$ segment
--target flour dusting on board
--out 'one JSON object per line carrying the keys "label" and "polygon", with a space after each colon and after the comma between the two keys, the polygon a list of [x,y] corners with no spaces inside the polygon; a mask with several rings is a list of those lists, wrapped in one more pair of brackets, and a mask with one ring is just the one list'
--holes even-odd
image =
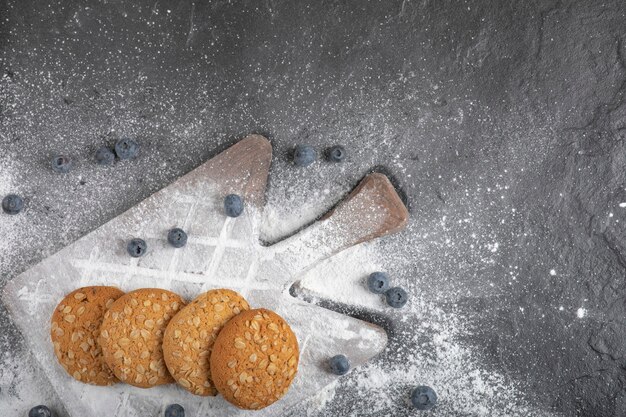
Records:
{"label": "flour dusting on board", "polygon": [[[375,326],[294,298],[287,293],[288,287],[300,269],[306,269],[331,252],[322,249],[332,248],[331,241],[339,249],[362,237],[358,230],[346,231],[346,213],[364,205],[362,197],[349,200],[337,214],[311,227],[311,232],[299,234],[273,247],[261,246],[258,237],[259,212],[252,203],[260,200],[269,163],[267,141],[251,135],[189,174],[25,272],[7,284],[3,299],[13,315],[21,318],[15,323],[21,328],[32,351],[71,415],[109,416],[156,415],[170,402],[183,402],[190,415],[216,413],[224,417],[245,414],[218,397],[210,400],[192,395],[174,385],[162,386],[144,390],[122,384],[106,387],[94,387],[72,380],[56,362],[49,339],[50,313],[63,296],[77,287],[91,285],[114,285],[126,291],[137,288],[154,287],[169,289],[189,299],[211,288],[232,288],[245,296],[252,306],[271,308],[286,319],[299,339],[301,359],[297,377],[288,393],[270,408],[256,412],[256,416],[268,416],[287,411],[318,392],[336,379],[322,365],[331,353],[351,349],[354,364],[364,364],[384,348],[386,334]],[[221,206],[225,195],[233,192],[243,195],[248,203],[243,215],[235,219],[224,216]],[[174,249],[164,241],[167,231],[176,226],[187,230],[190,238],[185,249]],[[126,252],[126,241],[139,235],[147,241],[147,255],[132,259]],[[370,221],[384,218],[378,209]],[[225,181],[225,176],[232,175],[243,181]],[[263,148],[266,153],[254,152],[254,147]]]}
{"label": "flour dusting on board", "polygon": [[[523,403],[520,392],[501,375],[483,370],[478,359],[458,339],[465,330],[463,320],[420,298],[412,299],[404,309],[394,310],[385,305],[383,299],[365,290],[364,279],[370,272],[382,269],[381,260],[392,258],[398,247],[381,245],[384,240],[358,245],[330,257],[335,252],[380,230],[375,225],[387,222],[376,188],[367,188],[347,205],[340,204],[330,218],[321,220],[293,236],[270,247],[261,247],[255,237],[276,225],[276,212],[286,216],[284,231],[296,229],[299,221],[317,218],[328,204],[323,199],[309,206],[304,215],[287,215],[275,206],[267,206],[263,223],[259,224],[260,214],[252,206],[238,219],[225,218],[220,213],[220,197],[223,193],[215,183],[190,182],[176,188],[169,187],[44,262],[8,285],[11,296],[7,303],[24,318],[18,324],[32,331],[26,335],[34,347],[34,352],[72,415],[98,410],[118,415],[139,415],[155,413],[171,402],[184,402],[189,413],[232,415],[240,414],[219,397],[210,401],[195,398],[174,385],[145,391],[123,385],[102,389],[71,381],[56,364],[47,343],[47,324],[49,313],[62,295],[80,285],[104,284],[116,285],[125,290],[151,286],[173,289],[188,299],[209,288],[224,286],[240,291],[255,305],[273,308],[287,319],[301,339],[302,367],[289,394],[268,412],[270,416],[280,410],[294,415],[324,413],[351,414],[343,408],[334,388],[345,387],[377,415],[401,415],[412,410],[405,402],[411,387],[424,383],[435,388],[440,397],[438,408],[442,413],[482,414],[497,409],[504,415],[540,416]],[[365,309],[389,320],[390,344],[399,337],[413,347],[399,346],[390,358],[383,349],[386,339],[378,328],[314,306],[323,299],[342,303],[350,308]],[[346,353],[356,368],[348,375],[339,379],[329,373],[325,364],[328,358],[336,353]],[[179,225],[190,232],[189,246],[180,252],[167,246],[162,236],[167,229]],[[151,250],[144,258],[130,259],[125,253],[125,242],[136,235],[145,237]],[[286,293],[294,280],[296,294],[313,301],[313,305],[292,298]],[[365,228],[353,221],[357,217],[365,220]],[[76,402],[77,393],[82,403]]]}

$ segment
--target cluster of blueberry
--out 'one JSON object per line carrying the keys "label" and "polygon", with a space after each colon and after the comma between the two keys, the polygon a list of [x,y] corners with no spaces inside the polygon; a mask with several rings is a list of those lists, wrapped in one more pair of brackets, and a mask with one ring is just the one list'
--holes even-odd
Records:
{"label": "cluster of blueberry", "polygon": [[[317,152],[311,145],[297,145],[293,151],[293,160],[294,164],[301,167],[305,167],[313,163],[317,158]],[[346,157],[346,152],[343,146],[339,145],[335,145],[325,150],[326,159],[331,162],[342,162]]]}
{"label": "cluster of blueberry", "polygon": [[368,276],[367,285],[370,291],[376,294],[385,294],[385,298],[388,305],[394,308],[401,308],[408,302],[408,295],[405,290],[400,287],[395,287],[389,288],[389,277],[383,272],[374,272]]}
{"label": "cluster of blueberry", "polygon": [[[135,141],[129,138],[122,138],[116,142],[113,149],[106,146],[101,146],[96,152],[94,157],[97,164],[102,165],[111,165],[115,160],[116,156],[121,160],[126,160],[135,158],[138,154],[139,150],[139,144]],[[56,155],[52,161],[52,167],[54,171],[61,173],[68,173],[72,168],[72,159],[66,155]]]}
{"label": "cluster of blueberry", "polygon": [[133,159],[138,155],[139,149],[139,144],[133,140],[128,138],[122,138],[117,141],[114,146],[115,155],[109,147],[105,146],[101,146],[95,153],[95,160],[100,165],[109,165],[113,163],[116,155],[121,160]]}
{"label": "cluster of blueberry", "polygon": [[[224,212],[229,217],[238,217],[243,213],[244,205],[242,197],[235,194],[228,194],[224,200]],[[188,237],[185,231],[179,228],[173,228],[168,233],[167,240],[174,248],[182,248],[187,244]],[[130,256],[136,258],[144,256],[147,252],[147,244],[143,239],[135,238],[128,242],[127,247],[127,251]]]}
{"label": "cluster of blueberry", "polygon": [[[98,165],[111,165],[115,160],[116,156],[121,160],[133,159],[138,155],[139,149],[139,144],[134,140],[127,138],[121,138],[115,144],[113,150],[106,146],[100,147],[95,154],[95,160]],[[9,194],[4,197],[2,201],[2,209],[6,214],[15,215],[21,212],[24,207],[24,202],[23,198],[15,194]],[[67,173],[71,171],[72,167],[72,159],[66,155],[57,155],[52,158],[51,165],[54,171],[60,173]]]}

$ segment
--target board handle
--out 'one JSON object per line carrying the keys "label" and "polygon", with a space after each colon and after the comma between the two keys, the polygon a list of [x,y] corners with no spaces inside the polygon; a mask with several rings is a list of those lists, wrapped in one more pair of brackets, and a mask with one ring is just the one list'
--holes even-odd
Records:
{"label": "board handle", "polygon": [[409,213],[406,207],[388,178],[380,173],[373,173],[366,176],[346,198],[317,221],[307,228],[285,240],[273,245],[275,252],[278,256],[289,258],[290,265],[297,265],[299,271],[319,261],[357,244],[365,242],[400,231],[407,225]]}

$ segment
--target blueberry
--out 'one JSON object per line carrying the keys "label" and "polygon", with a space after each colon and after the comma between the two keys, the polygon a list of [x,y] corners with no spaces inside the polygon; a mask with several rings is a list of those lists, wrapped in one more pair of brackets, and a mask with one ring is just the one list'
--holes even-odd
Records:
{"label": "blueberry", "polygon": [[166,417],[184,417],[185,415],[185,411],[184,409],[181,405],[177,404],[171,404],[166,407],[164,415]]}
{"label": "blueberry", "polygon": [[381,294],[385,292],[389,287],[389,282],[387,274],[380,272],[375,272],[370,274],[367,280],[367,284],[370,291],[377,294]]}
{"label": "blueberry", "polygon": [[225,197],[224,202],[224,207],[226,215],[230,217],[237,217],[241,215],[244,209],[243,204],[243,199],[239,196],[235,194],[230,194]]}
{"label": "blueberry", "polygon": [[127,245],[127,251],[131,257],[135,257],[136,258],[141,257],[145,255],[147,251],[147,243],[142,239],[136,238],[129,241]]}
{"label": "blueberry", "polygon": [[18,214],[23,208],[24,204],[23,200],[20,196],[13,194],[9,194],[3,198],[2,203],[2,208],[5,213],[12,215]]}
{"label": "blueberry", "polygon": [[111,165],[114,161],[115,155],[111,149],[105,146],[102,146],[96,151],[95,156],[96,163],[99,165]]}
{"label": "blueberry", "polygon": [[186,233],[182,229],[178,228],[173,228],[168,233],[168,241],[172,246],[176,248],[180,248],[186,245],[188,237]]}
{"label": "blueberry", "polygon": [[433,389],[427,386],[418,386],[412,391],[411,396],[411,401],[414,407],[419,410],[428,410],[432,409],[435,405],[437,401],[437,396]]}
{"label": "blueberry", "polygon": [[72,166],[72,161],[68,156],[64,155],[58,155],[53,157],[52,162],[52,166],[53,170],[59,173],[67,173],[71,170]]}
{"label": "blueberry", "polygon": [[386,300],[388,305],[394,308],[399,308],[403,307],[406,303],[408,299],[408,295],[407,295],[406,291],[399,287],[394,287],[389,289],[385,292]]}
{"label": "blueberry", "polygon": [[347,373],[350,368],[349,359],[345,356],[340,354],[332,357],[329,361],[329,365],[330,369],[334,374],[339,375],[343,375]]}
{"label": "blueberry", "polygon": [[341,162],[345,159],[346,155],[346,153],[344,147],[340,145],[335,145],[337,146],[333,146],[327,150],[327,157],[329,161],[334,162]]}
{"label": "blueberry", "polygon": [[28,414],[28,417],[52,417],[52,414],[51,410],[47,407],[43,405],[38,405],[38,406],[31,408]]}
{"label": "blueberry", "polygon": [[307,145],[299,145],[295,147],[293,154],[293,159],[294,163],[298,166],[305,167],[313,163],[317,156],[315,149],[311,146]]}
{"label": "blueberry", "polygon": [[139,149],[139,144],[135,141],[129,138],[122,138],[117,141],[115,145],[115,152],[120,159],[123,160],[135,158],[137,156]]}

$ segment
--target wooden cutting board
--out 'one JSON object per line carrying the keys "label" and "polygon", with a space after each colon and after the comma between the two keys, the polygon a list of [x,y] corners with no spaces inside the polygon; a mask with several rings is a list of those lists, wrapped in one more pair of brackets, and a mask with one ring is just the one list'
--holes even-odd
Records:
{"label": "wooden cutting board", "polygon": [[[337,378],[325,369],[327,358],[337,353],[346,353],[354,366],[364,363],[381,351],[386,345],[386,333],[379,327],[292,297],[289,293],[290,286],[305,271],[310,271],[316,264],[346,248],[400,230],[407,222],[408,212],[387,178],[380,174],[370,174],[335,208],[321,219],[297,234],[272,246],[261,246],[259,239],[259,229],[272,152],[271,143],[261,135],[251,135],[140,203],[17,277],[5,286],[3,299],[50,382],[72,416],[110,417],[115,416],[156,416],[169,403],[176,402],[184,405],[189,415],[218,415],[222,417],[239,415],[276,416],[313,395]],[[209,398],[194,396],[173,384],[145,390],[122,384],[109,387],[96,387],[83,384],[70,378],[56,360],[49,337],[49,320],[54,307],[66,293],[85,285],[115,285],[126,291],[144,287],[158,287],[173,290],[189,300],[210,288],[231,288],[243,294],[252,306],[274,309],[289,322],[298,338],[301,350],[301,360],[298,374],[288,394],[280,401],[264,410],[253,412],[238,410],[219,397]],[[243,194],[246,204],[244,214],[235,219],[223,215],[223,197],[230,193]],[[166,241],[167,230],[179,226],[189,233],[189,241],[184,249],[173,249]],[[126,241],[139,236],[148,242],[149,250],[143,258],[130,258],[126,252]]]}

